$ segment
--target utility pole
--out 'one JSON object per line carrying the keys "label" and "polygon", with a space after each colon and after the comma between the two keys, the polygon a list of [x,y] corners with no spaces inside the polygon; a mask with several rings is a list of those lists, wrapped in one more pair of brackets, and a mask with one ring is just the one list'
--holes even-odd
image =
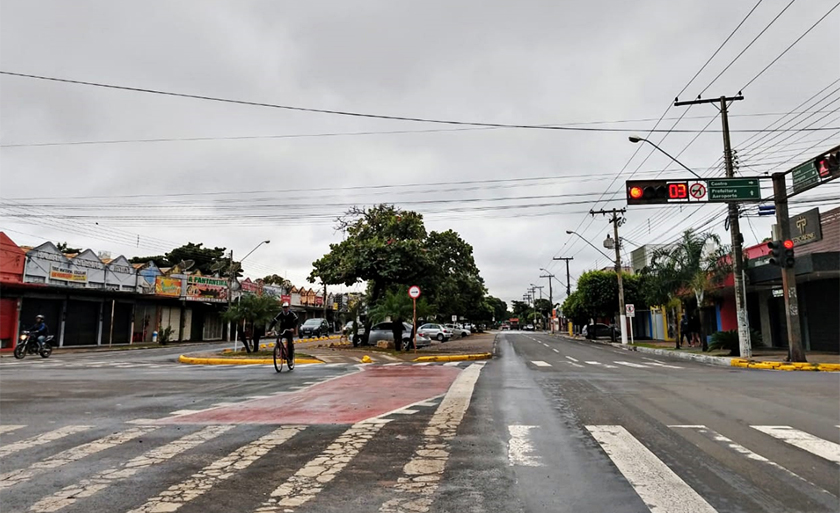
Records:
{"label": "utility pole", "polygon": [[551,314],[551,326],[550,330],[553,334],[554,330],[554,326],[553,321],[554,317],[553,315],[554,309],[553,296],[552,281],[551,283],[552,278],[555,278],[555,275],[547,271],[547,275],[541,275],[540,278],[548,278],[549,288],[549,300],[551,304],[550,312]]}
{"label": "utility pole", "polygon": [[[227,308],[229,312],[232,305],[232,292],[233,270],[233,251],[231,248],[230,255],[230,262],[228,271],[229,275],[228,282],[228,287]],[[231,341],[231,322],[228,322],[227,325],[226,336],[225,341]]]}
{"label": "utility pole", "polygon": [[[740,353],[741,357],[747,359],[751,358],[751,349],[749,329],[747,320],[745,290],[743,271],[743,238],[740,232],[738,202],[729,202],[728,206],[732,251],[732,260]],[[699,104],[713,104],[718,103],[722,121],[725,165],[727,178],[734,178],[733,157],[730,138],[728,115],[728,103],[745,99],[740,92],[737,96],[731,97],[722,96],[718,98],[700,99],[682,102],[675,101],[675,106],[679,106]],[[707,346],[704,341],[703,346]]]}
{"label": "utility pole", "polygon": [[[324,320],[328,322],[328,324],[330,324],[327,318],[327,310],[328,312],[327,303],[327,285],[328,284],[324,283],[324,295],[323,299],[324,315]],[[332,326],[330,326],[330,334],[331,334],[333,330]]]}
{"label": "utility pole", "polygon": [[[541,301],[542,299],[542,290],[545,286],[537,286],[533,284],[531,284],[532,288],[535,290],[539,290],[540,296]],[[534,301],[535,320],[536,322],[536,313],[538,313],[536,301],[536,297]]]}
{"label": "utility pole", "polygon": [[[789,362],[807,362],[802,345],[800,319],[798,311],[798,300],[795,271],[794,267],[782,266],[781,271],[787,323],[787,330],[789,350]],[[785,173],[774,173],[772,177],[775,200],[776,216],[776,221],[782,241],[791,239],[788,208],[788,200],[785,182]]]}
{"label": "utility pole", "polygon": [[619,315],[621,330],[621,341],[623,345],[628,345],[627,334],[627,328],[623,282],[620,251],[620,241],[618,231],[619,224],[623,224],[624,218],[617,215],[624,214],[627,209],[612,209],[610,210],[604,210],[594,211],[590,210],[590,214],[594,216],[598,214],[606,215],[611,213],[612,217],[610,221],[614,226],[615,266],[615,270],[617,275],[619,294]]}
{"label": "utility pole", "polygon": [[566,272],[567,280],[566,284],[567,290],[567,298],[570,294],[570,284],[569,261],[574,259],[572,258],[574,257],[554,257],[553,260],[561,260],[565,261],[566,267]]}

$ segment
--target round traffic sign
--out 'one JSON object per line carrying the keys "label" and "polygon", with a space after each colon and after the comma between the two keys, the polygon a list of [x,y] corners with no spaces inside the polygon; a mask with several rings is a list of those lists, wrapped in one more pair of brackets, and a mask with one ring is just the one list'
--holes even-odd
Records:
{"label": "round traffic sign", "polygon": [[408,290],[408,294],[412,299],[416,299],[421,295],[421,291],[419,287],[415,285],[411,286]]}
{"label": "round traffic sign", "polygon": [[707,191],[705,185],[698,182],[692,183],[689,189],[689,193],[691,197],[698,200],[703,199],[706,195]]}

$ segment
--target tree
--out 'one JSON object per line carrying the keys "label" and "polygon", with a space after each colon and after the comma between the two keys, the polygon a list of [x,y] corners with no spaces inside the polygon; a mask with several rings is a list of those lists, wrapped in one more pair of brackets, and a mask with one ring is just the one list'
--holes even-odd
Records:
{"label": "tree", "polygon": [[485,320],[490,320],[495,319],[496,322],[500,322],[507,318],[507,304],[502,300],[490,295],[486,295],[484,302],[492,309],[492,316],[488,319],[482,319]]}
{"label": "tree", "polygon": [[680,241],[666,248],[662,248],[654,252],[650,265],[644,270],[644,274],[649,278],[645,286],[647,298],[657,301],[651,304],[666,305],[675,297],[683,299],[689,294],[693,294],[696,304],[698,318],[700,323],[702,350],[708,351],[706,336],[703,332],[704,318],[702,307],[706,292],[723,281],[731,270],[727,257],[729,249],[721,244],[719,236],[710,232],[698,233],[690,229],[684,232]]}
{"label": "tree", "polygon": [[541,298],[535,300],[534,304],[536,311],[542,314],[543,318],[548,318],[551,316],[552,304],[548,299]]}
{"label": "tree", "polygon": [[82,250],[81,248],[77,248],[69,247],[67,242],[57,242],[56,247],[61,253],[68,254],[79,254]]}
{"label": "tree", "polygon": [[284,278],[276,274],[271,274],[273,275],[268,275],[262,278],[263,283],[269,285],[278,285],[286,287],[290,285],[290,282]]}
{"label": "tree", "polygon": [[584,306],[582,299],[582,293],[578,290],[574,290],[564,301],[562,305],[562,310],[565,317],[572,320],[573,324],[580,325],[588,323],[591,317]]}
{"label": "tree", "polygon": [[[280,306],[275,297],[269,296],[260,296],[252,294],[245,294],[240,297],[238,301],[234,302],[228,310],[222,313],[222,319],[226,322],[230,322],[237,326],[243,323],[250,327],[252,335],[257,327],[262,327],[276,316],[280,309]],[[244,340],[242,344],[247,344]]]}
{"label": "tree", "polygon": [[447,319],[452,315],[466,316],[471,319],[480,317],[486,313],[483,307],[483,302],[486,291],[484,284],[474,260],[472,246],[466,242],[454,231],[448,230],[444,232],[431,232],[426,239],[424,245],[428,252],[431,273],[420,279],[419,284],[424,292],[424,297],[434,305],[436,311]]}
{"label": "tree", "polygon": [[532,311],[531,306],[527,303],[523,301],[513,300],[511,304],[513,317],[522,319],[523,321],[527,318],[528,313]]}
{"label": "tree", "polygon": [[[226,276],[231,267],[231,259],[225,256],[227,249],[223,247],[207,248],[203,247],[203,243],[194,244],[190,242],[185,245],[173,249],[164,255],[136,257],[129,260],[133,263],[144,263],[152,260],[158,267],[170,267],[178,264],[183,261],[193,261],[192,271],[198,270],[205,275],[211,275],[217,272]],[[241,275],[240,269],[235,274]],[[233,265],[240,265],[234,261]]]}
{"label": "tree", "polygon": [[[403,322],[408,322],[413,320],[414,310],[414,304],[407,292],[407,287],[403,286],[388,290],[376,305],[370,309],[369,315],[373,323],[378,323],[390,317],[392,323],[394,340],[396,349],[400,351],[401,347],[403,328]],[[417,300],[417,313],[418,317],[426,317],[432,313],[431,309],[423,297]]]}

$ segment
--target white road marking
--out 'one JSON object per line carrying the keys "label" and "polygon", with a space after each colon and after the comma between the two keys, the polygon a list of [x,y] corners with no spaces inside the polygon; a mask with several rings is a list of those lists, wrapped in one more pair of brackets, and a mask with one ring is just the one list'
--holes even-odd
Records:
{"label": "white road marking", "polygon": [[559,353],[559,352],[556,348],[552,348],[553,351],[557,353]]}
{"label": "white road marking", "polygon": [[551,364],[548,363],[544,361],[531,361],[532,364],[539,367],[551,367]]}
{"label": "white road marking", "polygon": [[404,364],[401,362],[397,362],[399,363],[391,363],[385,364],[382,366],[399,366]]}
{"label": "white road marking", "polygon": [[0,447],[0,457],[33,447],[44,445],[72,434],[84,431],[92,428],[94,426],[80,425],[69,425],[10,444]]}
{"label": "white road marking", "polygon": [[321,492],[326,484],[333,480],[338,473],[364,448],[367,443],[389,420],[376,418],[366,420],[355,424],[346,431],[314,459],[310,461],[271,493],[270,498],[261,505],[256,511],[260,513],[289,512],[290,508],[300,506],[311,500]]}
{"label": "white road marking", "polygon": [[24,425],[4,425],[0,426],[0,434],[1,434],[17,430],[22,428],[26,426]]}
{"label": "white road marking", "polygon": [[599,362],[595,361],[586,361],[585,363],[589,364],[590,365],[603,365]]}
{"label": "white road marking", "polygon": [[572,366],[580,368],[583,368],[586,367],[577,363],[571,362],[564,362]]}
{"label": "white road marking", "polygon": [[699,433],[708,438],[744,456],[748,459],[762,463],[769,466],[788,477],[795,479],[795,485],[799,485],[803,483],[814,489],[817,500],[820,500],[829,510],[837,506],[837,496],[821,488],[793,472],[737,443],[727,437],[716,432],[703,425],[671,425],[668,427],[677,428],[684,428],[695,429]]}
{"label": "white road marking", "polygon": [[214,425],[208,426],[197,432],[189,434],[179,439],[154,449],[123,463],[118,467],[108,469],[98,473],[89,479],[83,480],[77,484],[67,486],[50,496],[40,500],[29,509],[38,513],[51,513],[57,511],[73,504],[80,498],[89,497],[105,489],[115,482],[132,477],[141,471],[164,462],[207,441],[211,440],[233,428],[233,425]]}
{"label": "white road marking", "polygon": [[510,436],[508,451],[509,465],[512,466],[516,465],[523,466],[542,466],[541,457],[534,455],[534,448],[530,438],[530,430],[538,428],[538,426],[524,425],[510,425],[508,428]]}
{"label": "white road marking", "polygon": [[618,368],[617,366],[606,364],[604,364],[604,367],[609,369],[613,369]]}
{"label": "white road marking", "polygon": [[397,414],[413,414],[418,412],[420,410],[402,409],[394,412],[392,413]]}
{"label": "white road marking", "polygon": [[631,485],[652,513],[717,513],[712,506],[707,502],[622,426],[614,425],[591,425],[586,427]]}
{"label": "white road marking", "polygon": [[458,375],[430,420],[424,432],[423,441],[415,451],[411,459],[403,468],[403,476],[399,478],[395,487],[400,496],[384,503],[379,511],[383,513],[423,513],[428,512],[441,479],[449,456],[450,444],[469,406],[474,388],[482,367],[473,363]]}
{"label": "white road marking", "polygon": [[7,488],[19,483],[27,481],[42,471],[59,467],[116,446],[134,439],[157,429],[157,426],[143,426],[125,430],[112,434],[91,442],[68,449],[46,459],[32,464],[29,468],[12,471],[0,475],[0,490]]}
{"label": "white road marking", "polygon": [[388,360],[395,361],[400,361],[399,359],[393,356],[387,354],[381,353],[377,356],[380,356]]}
{"label": "white road marking", "polygon": [[647,368],[647,366],[645,365],[628,362],[622,361],[614,361],[613,363],[630,367],[639,368]]}
{"label": "white road marking", "polygon": [[175,416],[179,416],[197,413],[206,410],[204,410],[182,409],[184,410],[179,410],[171,412],[170,411],[170,415]]}
{"label": "white road marking", "polygon": [[418,366],[424,366],[431,365],[435,362],[420,362],[413,365]]}
{"label": "white road marking", "polygon": [[182,506],[204,494],[217,484],[233,476],[236,471],[242,471],[246,469],[257,460],[274,448],[282,444],[298,433],[304,430],[305,426],[289,426],[279,428],[255,441],[243,446],[226,456],[211,463],[182,483],[171,486],[168,490],[153,498],[141,506],[128,513],[138,513],[174,512]]}
{"label": "white road marking", "polygon": [[570,356],[564,356],[569,360],[575,362],[577,362],[580,361]]}
{"label": "white road marking", "polygon": [[793,428],[789,426],[761,426],[753,425],[751,427],[766,434],[825,459],[840,464],[840,444],[824,440],[808,433]]}
{"label": "white road marking", "polygon": [[451,362],[448,362],[444,363],[444,366],[457,366],[461,364],[461,362],[459,361],[455,361]]}
{"label": "white road marking", "polygon": [[652,359],[644,357],[642,357],[642,359],[648,361],[648,365],[654,365],[662,367],[680,369],[684,368],[683,367],[666,364],[657,360]]}

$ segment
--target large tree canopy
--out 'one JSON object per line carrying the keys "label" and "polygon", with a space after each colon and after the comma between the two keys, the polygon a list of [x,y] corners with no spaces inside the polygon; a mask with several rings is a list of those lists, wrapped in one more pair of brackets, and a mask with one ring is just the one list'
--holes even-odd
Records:
{"label": "large tree canopy", "polygon": [[[564,315],[576,321],[583,322],[588,322],[589,318],[606,317],[611,317],[619,311],[617,274],[613,271],[589,271],[582,274],[578,280],[578,290],[567,298],[562,307]],[[641,276],[622,273],[625,303],[630,304],[635,304],[637,308],[646,306],[642,290],[645,278]]]}
{"label": "large tree canopy", "polygon": [[219,272],[223,275],[227,275],[230,265],[230,258],[226,256],[226,248],[222,247],[208,248],[203,247],[203,243],[188,242],[187,244],[173,249],[164,255],[135,257],[129,260],[133,263],[145,263],[152,260],[159,267],[168,267],[176,265],[181,262],[192,261],[191,271],[199,270],[203,275],[209,275]]}

